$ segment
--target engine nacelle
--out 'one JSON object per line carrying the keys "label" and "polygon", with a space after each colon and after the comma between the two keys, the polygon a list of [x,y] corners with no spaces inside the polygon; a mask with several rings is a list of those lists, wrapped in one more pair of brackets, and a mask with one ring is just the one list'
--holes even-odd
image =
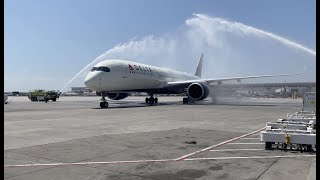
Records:
{"label": "engine nacelle", "polygon": [[124,98],[128,97],[129,94],[127,93],[111,92],[107,92],[109,93],[106,93],[106,95],[109,99],[116,100],[124,99]]}
{"label": "engine nacelle", "polygon": [[187,93],[190,99],[198,101],[198,100],[202,100],[208,97],[209,93],[209,89],[207,85],[200,83],[193,83],[189,85],[187,89]]}

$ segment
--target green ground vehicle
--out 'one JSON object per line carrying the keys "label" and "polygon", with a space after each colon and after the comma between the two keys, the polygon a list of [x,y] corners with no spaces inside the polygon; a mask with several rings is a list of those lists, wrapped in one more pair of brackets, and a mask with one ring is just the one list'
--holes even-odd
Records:
{"label": "green ground vehicle", "polygon": [[46,102],[50,100],[55,101],[58,99],[60,94],[58,92],[54,91],[35,90],[33,92],[29,92],[28,97],[31,101],[46,101]]}

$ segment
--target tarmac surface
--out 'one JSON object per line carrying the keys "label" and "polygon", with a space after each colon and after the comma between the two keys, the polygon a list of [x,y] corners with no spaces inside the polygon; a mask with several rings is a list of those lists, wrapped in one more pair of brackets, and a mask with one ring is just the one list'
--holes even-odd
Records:
{"label": "tarmac surface", "polygon": [[28,180],[49,179],[93,180],[108,179],[114,180],[123,179],[165,180],[218,179],[307,179],[316,179],[316,153],[305,153],[275,150],[264,150],[264,144],[260,140],[259,132],[265,127],[266,122],[272,122],[284,117],[289,113],[300,111],[302,107],[302,99],[252,98],[226,98],[217,105],[207,101],[195,104],[182,105],[182,97],[159,97],[159,105],[144,105],[144,97],[131,97],[118,101],[109,101],[109,109],[99,109],[99,97],[94,97],[60,97],[57,102],[32,102],[26,97],[9,97],[9,103],[4,105],[4,178],[9,180],[18,179]]}

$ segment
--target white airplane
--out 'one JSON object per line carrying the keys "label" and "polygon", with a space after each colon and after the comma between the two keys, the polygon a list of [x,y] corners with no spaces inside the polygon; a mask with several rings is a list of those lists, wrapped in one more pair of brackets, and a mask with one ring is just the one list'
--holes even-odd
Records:
{"label": "white airplane", "polygon": [[203,100],[209,96],[209,85],[214,84],[220,85],[224,81],[237,80],[239,83],[241,79],[246,79],[267,77],[284,76],[298,75],[303,73],[293,74],[284,74],[270,75],[252,76],[209,79],[202,79],[201,76],[203,60],[203,55],[202,53],[196,70],[195,75],[164,68],[123,60],[114,59],[112,60],[107,60],[97,63],[91,70],[86,77],[84,82],[87,87],[97,92],[97,94],[102,95],[100,106],[102,108],[107,108],[109,103],[105,100],[106,95],[109,99],[116,100],[127,98],[130,92],[146,92],[150,97],[145,99],[145,102],[151,104],[158,103],[158,97],[152,97],[156,94],[177,94],[184,93],[188,96],[182,100],[184,104],[191,102]]}

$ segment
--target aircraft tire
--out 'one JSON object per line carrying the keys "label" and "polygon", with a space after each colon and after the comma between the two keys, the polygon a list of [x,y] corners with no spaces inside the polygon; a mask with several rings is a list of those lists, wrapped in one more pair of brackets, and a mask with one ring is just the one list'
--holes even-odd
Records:
{"label": "aircraft tire", "polygon": [[100,107],[102,108],[106,108],[105,103],[106,102],[100,102]]}
{"label": "aircraft tire", "polygon": [[145,99],[145,103],[148,104],[149,102],[149,98],[146,97]]}
{"label": "aircraft tire", "polygon": [[108,108],[109,104],[108,102],[104,102],[105,109],[106,108]]}
{"label": "aircraft tire", "polygon": [[156,98],[158,97],[154,98],[154,101],[157,105],[158,101],[158,98]]}
{"label": "aircraft tire", "polygon": [[188,102],[188,98],[183,98],[183,104],[187,104]]}
{"label": "aircraft tire", "polygon": [[149,99],[149,104],[153,104],[154,103],[154,99],[155,98],[151,97]]}

